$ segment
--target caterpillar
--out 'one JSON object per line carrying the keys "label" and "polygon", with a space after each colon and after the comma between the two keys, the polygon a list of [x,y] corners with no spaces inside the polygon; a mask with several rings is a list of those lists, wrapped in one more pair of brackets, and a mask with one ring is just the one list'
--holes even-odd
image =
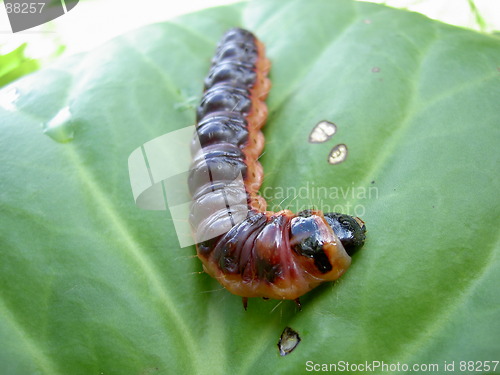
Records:
{"label": "caterpillar", "polygon": [[266,211],[267,203],[258,193],[263,177],[263,169],[258,159],[264,147],[264,137],[261,129],[267,119],[267,107],[265,101],[271,85],[267,76],[271,65],[265,54],[265,46],[250,32],[239,27],[227,31],[219,42],[204,84],[204,92],[196,113],[196,130],[191,147],[193,158],[187,183],[191,194],[190,222],[197,239],[197,255],[203,265],[203,269],[229,291],[243,298],[243,305],[246,310],[248,298],[261,297],[265,299],[294,299],[300,309],[299,297],[324,282],[338,279],[350,265],[352,253],[364,244],[366,227],[361,219],[338,213],[325,213],[311,208],[295,214],[289,210],[274,212]]}

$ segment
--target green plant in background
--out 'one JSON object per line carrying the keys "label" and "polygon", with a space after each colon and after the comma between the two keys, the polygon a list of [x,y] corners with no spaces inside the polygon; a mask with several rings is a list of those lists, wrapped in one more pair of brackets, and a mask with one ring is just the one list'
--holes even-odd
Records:
{"label": "green plant in background", "polygon": [[[459,0],[469,5],[468,6],[471,15],[470,20],[465,21],[455,14],[455,6],[449,6],[446,12],[443,8],[441,13],[437,16],[432,11],[438,8],[442,8],[444,5],[434,0],[372,0],[370,1],[386,4],[398,8],[417,11],[437,19],[484,32],[492,32],[495,36],[499,32],[494,30],[498,28],[498,20],[493,19],[493,14],[487,12],[485,6],[489,4],[487,0],[481,2],[482,6],[478,6],[474,0]],[[60,55],[69,47],[70,53],[74,53],[75,48],[79,50],[76,46],[78,43],[74,36],[70,36],[60,30],[58,24],[50,21],[49,23],[42,25],[39,31],[40,40],[33,41],[31,31],[26,34],[26,38],[20,38],[20,43],[17,48],[22,49],[25,44],[32,46],[38,46],[41,39],[46,44],[50,44],[55,51],[43,58],[25,56],[18,62],[24,66],[26,65],[26,59],[30,61],[32,69],[21,68],[17,70],[17,74],[13,75],[8,82],[2,82],[5,84],[37,69],[42,66],[48,66],[54,59]],[[113,28],[120,30],[128,30],[129,20],[137,14],[134,11],[127,13],[125,8],[125,12],[121,14],[120,19],[115,19],[113,23]],[[86,2],[85,6],[94,8],[98,15],[104,3],[112,4],[102,0],[95,2],[84,0],[80,0],[79,3]],[[91,34],[86,35],[86,39],[97,39],[93,42],[97,45],[103,42],[103,40],[100,34]],[[0,59],[5,55],[10,53],[10,51],[3,55],[0,55]],[[453,5],[460,5],[459,1]],[[421,8],[422,4],[426,7]],[[492,2],[497,0],[488,0]],[[148,9],[148,5],[144,6]]]}
{"label": "green plant in background", "polygon": [[61,42],[57,34],[50,33],[50,36],[44,36],[41,34],[38,39],[46,48],[41,55],[34,56],[29,46],[33,46],[33,43],[23,43],[13,49],[8,44],[0,45],[1,49],[9,51],[0,55],[0,87],[4,86],[47,65],[63,54],[65,47]]}
{"label": "green plant in background", "polygon": [[39,64],[37,60],[26,57],[24,52],[26,48],[27,44],[23,44],[16,49],[6,54],[0,56],[0,87],[36,70],[39,68]]}
{"label": "green plant in background", "polygon": [[468,0],[468,2],[471,12],[473,15],[476,23],[481,31],[486,31],[487,27],[487,23],[482,14],[481,13],[473,0]]}
{"label": "green plant in background", "polygon": [[[207,10],[124,35],[91,52],[64,59],[1,90],[0,185],[0,338],[0,361],[4,374],[195,374],[306,373],[306,362],[323,363],[381,361],[387,363],[440,364],[463,361],[500,360],[500,311],[499,207],[498,104],[500,100],[500,41],[495,37],[446,25],[417,14],[368,3],[320,0],[287,2],[266,0]],[[317,288],[302,299],[303,311],[297,312],[292,302],[251,300],[246,313],[239,298],[221,289],[216,282],[203,273],[192,248],[180,249],[168,212],[141,211],[134,206],[127,173],[127,155],[147,140],[194,123],[194,114],[178,105],[198,96],[217,40],[228,27],[241,26],[254,31],[266,44],[272,64],[266,152],[261,159],[266,174],[264,188],[318,186],[347,189],[376,187],[376,196],[340,196],[332,204],[362,208],[368,230],[366,246],[354,256],[351,268],[338,282]],[[313,125],[324,118],[337,124],[336,142],[348,144],[350,154],[344,163],[332,167],[325,162],[332,144],[311,145],[306,141]],[[43,133],[44,126],[67,106],[71,117],[60,126],[70,128],[74,139],[62,144]],[[299,332],[302,341],[292,354],[280,358],[276,344],[286,325]],[[312,205],[330,202],[290,197],[283,205]]]}
{"label": "green plant in background", "polygon": [[[363,1],[371,1],[376,3],[380,3],[402,9],[405,9],[422,13],[432,18],[455,25],[469,28],[483,32],[494,32],[498,27],[499,18],[495,15],[498,4],[493,0],[482,0],[477,2],[474,0],[457,0],[452,3],[446,0],[360,0]],[[464,17],[468,11],[470,17]]]}

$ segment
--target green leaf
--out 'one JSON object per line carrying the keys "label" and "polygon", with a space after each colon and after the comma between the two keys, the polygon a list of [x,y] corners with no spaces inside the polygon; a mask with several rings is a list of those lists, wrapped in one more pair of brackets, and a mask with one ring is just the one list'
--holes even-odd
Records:
{"label": "green leaf", "polygon": [[6,54],[0,56],[0,88],[11,82],[38,69],[39,65],[38,61],[25,56],[24,51],[28,44],[24,43],[14,50]]}
{"label": "green leaf", "polygon": [[[431,21],[421,15],[366,3],[321,0],[295,1],[261,0],[242,5],[211,9],[166,23],[152,25],[115,39],[95,51],[65,59],[0,90],[0,172],[0,339],[0,361],[4,374],[198,374],[305,373],[307,360],[317,364],[381,362],[385,364],[437,364],[442,374],[446,363],[453,363],[458,374],[460,361],[500,360],[500,342],[499,177],[499,161],[500,39]],[[245,313],[239,298],[228,293],[202,271],[193,247],[180,250],[169,212],[139,210],[133,203],[126,162],[130,153],[146,141],[194,123],[194,110],[187,110],[192,97],[199,97],[215,44],[226,28],[241,25],[255,32],[265,44],[272,63],[269,120],[265,128],[266,151],[261,160],[266,173],[263,191],[271,207],[298,209],[312,206],[360,215],[368,226],[367,243],[353,258],[352,266],[338,282],[321,286],[302,298],[303,311],[297,312],[293,302],[251,300]],[[339,128],[331,140],[322,144],[307,143],[309,132],[321,120],[333,121]],[[292,354],[280,358],[277,343],[285,326],[291,326],[303,339]],[[327,163],[328,152],[337,144],[346,144],[349,151],[346,161],[335,166]],[[55,135],[42,127],[68,106],[71,113]],[[404,373],[394,368],[376,369],[380,373]]]}

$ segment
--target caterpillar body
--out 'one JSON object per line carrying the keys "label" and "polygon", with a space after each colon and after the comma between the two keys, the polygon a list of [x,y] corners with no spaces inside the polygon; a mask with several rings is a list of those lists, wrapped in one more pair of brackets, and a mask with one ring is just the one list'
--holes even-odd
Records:
{"label": "caterpillar body", "polygon": [[[351,264],[350,254],[363,245],[365,238],[365,226],[361,219],[337,213],[325,213],[312,209],[295,214],[288,210],[273,212],[266,210],[267,202],[258,193],[263,177],[263,169],[258,160],[264,145],[264,136],[260,129],[264,125],[267,115],[265,100],[271,85],[267,76],[271,65],[264,52],[264,45],[250,32],[237,27],[226,32],[219,43],[208,74],[202,99],[197,109],[197,125],[192,147],[193,159],[188,181],[189,189],[192,196],[190,220],[194,233],[201,239],[197,245],[197,255],[202,262],[204,270],[232,293],[242,297],[245,309],[249,297],[296,300],[299,306],[298,298],[323,282],[337,280]],[[244,189],[240,189],[236,182],[238,176],[242,176]],[[224,226],[231,229],[222,233]]]}

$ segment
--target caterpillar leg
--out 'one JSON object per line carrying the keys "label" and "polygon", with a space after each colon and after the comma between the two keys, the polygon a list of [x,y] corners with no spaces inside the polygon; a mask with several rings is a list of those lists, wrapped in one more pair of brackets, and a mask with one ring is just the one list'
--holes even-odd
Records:
{"label": "caterpillar leg", "polygon": [[248,302],[248,297],[242,297],[242,303],[245,310],[246,312],[247,308]]}
{"label": "caterpillar leg", "polygon": [[299,311],[301,311],[302,310],[301,305],[300,299],[298,298],[297,297],[294,301]]}

